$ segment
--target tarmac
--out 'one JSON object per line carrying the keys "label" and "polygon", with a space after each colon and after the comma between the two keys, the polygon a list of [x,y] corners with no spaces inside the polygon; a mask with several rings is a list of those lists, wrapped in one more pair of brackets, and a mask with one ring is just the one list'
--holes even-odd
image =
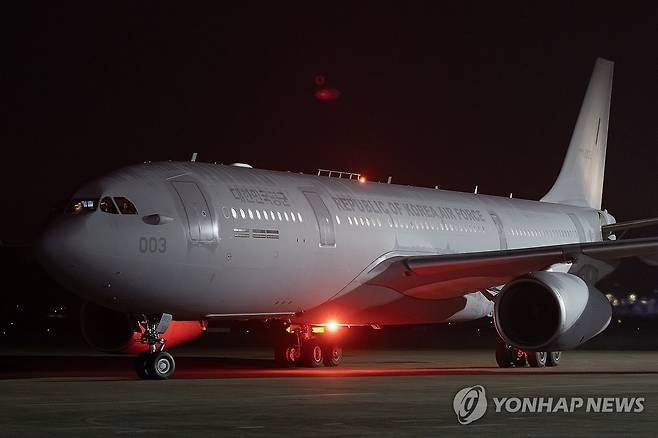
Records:
{"label": "tarmac", "polygon": [[[343,364],[339,368],[296,369],[276,369],[267,349],[236,349],[210,352],[182,348],[173,350],[177,366],[175,377],[167,381],[141,381],[134,374],[131,357],[62,350],[3,350],[0,354],[0,436],[255,436],[374,436],[381,437],[479,435],[538,436],[617,436],[621,434],[654,436],[658,422],[658,352],[608,351],[576,351],[564,353],[560,367],[498,369],[490,350],[374,350],[347,351]],[[459,423],[452,401],[459,390],[480,384],[486,391],[487,408],[484,416],[466,425]],[[575,399],[584,399],[585,405],[581,409],[534,412],[502,408],[497,412],[496,405],[503,398],[552,397],[555,403],[563,396],[570,404]],[[587,400],[614,397],[613,405],[621,398],[643,398],[641,412],[588,412]]]}

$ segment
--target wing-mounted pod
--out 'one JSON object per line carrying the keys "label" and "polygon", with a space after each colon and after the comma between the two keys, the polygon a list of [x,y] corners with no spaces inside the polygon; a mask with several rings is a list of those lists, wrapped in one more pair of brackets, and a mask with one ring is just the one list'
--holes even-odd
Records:
{"label": "wing-mounted pod", "polygon": [[497,296],[494,308],[494,320],[497,331],[505,342],[521,349],[531,351],[557,351],[575,348],[603,331],[609,324],[611,317],[611,306],[607,299],[601,292],[585,283],[582,279],[572,274],[540,271],[521,276],[509,282]]}

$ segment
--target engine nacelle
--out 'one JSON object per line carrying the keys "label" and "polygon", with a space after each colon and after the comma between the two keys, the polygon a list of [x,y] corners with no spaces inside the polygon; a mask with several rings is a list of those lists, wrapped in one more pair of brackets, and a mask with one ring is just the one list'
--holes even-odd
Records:
{"label": "engine nacelle", "polygon": [[[109,353],[139,353],[147,350],[147,345],[139,342],[143,330],[138,325],[133,323],[126,314],[88,302],[83,304],[80,317],[82,335],[90,346],[98,350]],[[205,325],[199,321],[171,321],[167,330],[162,336],[166,341],[166,347],[172,347],[196,338],[205,332]]]}
{"label": "engine nacelle", "polygon": [[559,351],[575,348],[603,331],[608,325],[611,319],[611,306],[606,297],[596,289],[587,285],[582,279],[572,274],[540,271],[522,276],[509,282],[497,296],[494,308],[494,322],[499,335],[507,343],[524,350],[535,351]]}

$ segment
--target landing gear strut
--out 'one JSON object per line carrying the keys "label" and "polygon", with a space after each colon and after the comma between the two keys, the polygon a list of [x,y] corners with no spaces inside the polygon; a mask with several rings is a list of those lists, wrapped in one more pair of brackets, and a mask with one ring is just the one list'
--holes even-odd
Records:
{"label": "landing gear strut", "polygon": [[526,356],[525,352],[505,343],[502,339],[498,338],[496,346],[496,361],[499,367],[503,368],[516,367],[524,367],[526,364]]}
{"label": "landing gear strut", "polygon": [[499,367],[503,368],[514,367],[524,367],[527,365],[534,367],[557,366],[560,360],[561,352],[547,352],[543,351],[537,352],[527,352],[505,343],[502,339],[498,338],[496,346],[496,361]]}
{"label": "landing gear strut", "polygon": [[316,334],[311,326],[303,325],[289,325],[281,334],[275,346],[275,361],[278,367],[290,367],[301,365],[306,367],[315,368],[324,365],[328,367],[334,367],[339,365],[342,361],[342,349],[337,343],[336,334]]}
{"label": "landing gear strut", "polygon": [[135,369],[138,376],[143,379],[149,379],[162,380],[167,379],[172,376],[175,370],[175,362],[173,356],[164,350],[166,340],[160,336],[167,330],[172,319],[172,315],[164,313],[155,315],[140,315],[137,321],[142,330],[142,334],[139,342],[147,345],[147,350],[138,355],[135,361]]}

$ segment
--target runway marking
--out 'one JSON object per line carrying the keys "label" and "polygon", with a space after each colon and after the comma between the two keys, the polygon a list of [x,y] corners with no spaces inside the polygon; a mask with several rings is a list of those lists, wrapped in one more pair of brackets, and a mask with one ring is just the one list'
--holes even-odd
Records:
{"label": "runway marking", "polygon": [[239,426],[236,428],[241,429],[263,429],[266,427],[264,426]]}

